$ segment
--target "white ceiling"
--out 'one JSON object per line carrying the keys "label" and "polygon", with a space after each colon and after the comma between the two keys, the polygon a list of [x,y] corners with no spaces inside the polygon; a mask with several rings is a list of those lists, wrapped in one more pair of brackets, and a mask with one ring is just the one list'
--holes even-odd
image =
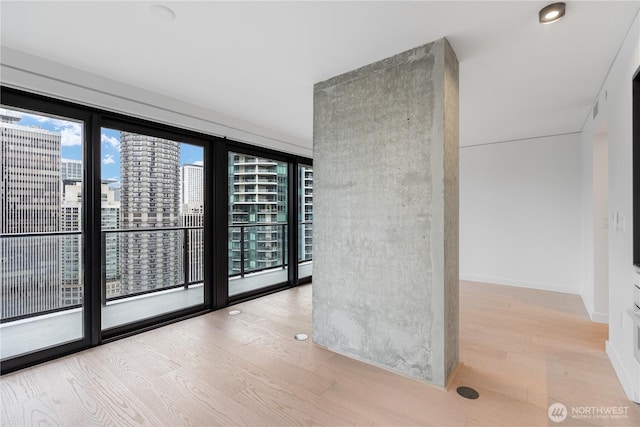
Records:
{"label": "white ceiling", "polygon": [[[567,17],[552,25],[538,25],[537,12],[548,2],[402,2],[95,2],[55,2],[4,1],[0,3],[2,45],[221,112],[306,140],[311,147],[314,83],[445,36],[449,39],[460,61],[460,145],[470,145],[580,131],[610,66],[640,6],[638,1],[567,2]],[[168,5],[176,14],[176,19],[167,23],[150,12],[150,4]]]}

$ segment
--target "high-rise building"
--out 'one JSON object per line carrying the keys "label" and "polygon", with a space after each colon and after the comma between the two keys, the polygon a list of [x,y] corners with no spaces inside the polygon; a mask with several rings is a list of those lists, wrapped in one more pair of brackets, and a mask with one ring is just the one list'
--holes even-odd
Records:
{"label": "high-rise building", "polygon": [[189,229],[184,231],[185,238],[188,239],[189,275],[188,282],[198,282],[204,280],[204,243],[203,239],[204,235],[202,229],[204,221],[204,186],[203,165],[184,164],[181,170],[181,192],[182,196],[181,215],[181,226]]}
{"label": "high-rise building", "polygon": [[116,199],[116,195],[119,191],[119,187],[111,187],[117,181],[113,180],[103,180],[101,183],[101,226],[104,233],[104,254],[105,266],[104,277],[105,295],[107,299],[113,297],[121,295],[122,291],[121,276],[121,236],[118,232],[110,233],[104,231],[109,230],[118,230],[120,227],[120,202]]}
{"label": "high-rise building", "polygon": [[[125,132],[121,132],[121,224],[122,230],[176,227],[180,226],[180,143],[165,139]],[[182,283],[182,237],[179,231],[151,231],[129,232],[121,234],[122,247],[121,258],[121,283],[123,295]]]}
{"label": "high-rise building", "polygon": [[204,222],[204,211],[202,202],[187,203],[182,205],[181,218],[181,226],[185,228],[183,231],[183,238],[188,240],[189,275],[188,282],[194,283],[204,280],[204,234],[202,229]]}
{"label": "high-rise building", "polygon": [[181,188],[182,194],[182,204],[197,203],[203,204],[204,192],[204,187],[203,165],[186,164],[182,166],[181,180],[182,184]]}
{"label": "high-rise building", "polygon": [[2,109],[0,113],[0,232],[3,236],[0,240],[0,275],[2,282],[0,289],[2,300],[2,319],[11,318],[54,309],[59,306],[60,275],[59,236],[24,236],[8,237],[7,234],[59,232],[61,223],[60,171],[61,135],[41,129],[19,125],[21,118],[18,114]]}
{"label": "high-rise building", "polygon": [[61,158],[61,181],[82,181],[83,169],[83,164],[81,160],[69,159]]}
{"label": "high-rise building", "polygon": [[[83,304],[82,240],[80,235],[67,235],[60,238],[60,284],[61,306],[67,306]],[[80,231],[82,218],[82,186],[81,181],[67,180],[62,182],[61,231]],[[104,275],[106,294],[106,298],[121,295],[120,264],[121,260],[120,247],[120,237],[118,233],[104,233],[105,268]],[[115,182],[111,180],[104,180],[101,184],[101,216],[102,230],[117,230],[120,225],[120,203],[114,200],[115,191],[109,186]]]}
{"label": "high-rise building", "polygon": [[[286,164],[271,160],[248,155],[231,153],[229,161],[229,193],[231,197],[229,219],[230,225],[246,225],[242,227],[230,227],[231,242],[229,257],[229,274],[241,273],[241,263],[244,258],[244,271],[265,269],[282,265],[286,249],[287,200],[287,168]],[[244,248],[244,256],[240,251]],[[241,246],[240,239],[244,240]]]}
{"label": "high-rise building", "polygon": [[[79,233],[59,236],[60,258],[60,306],[68,306],[82,304],[83,292],[82,253],[82,237]],[[61,216],[61,224],[60,231],[77,232],[82,231],[82,180],[68,180],[62,181]]]}
{"label": "high-rise building", "polygon": [[313,168],[306,166],[299,166],[299,210],[299,220],[301,224],[299,228],[299,260],[308,260],[312,259],[313,223]]}

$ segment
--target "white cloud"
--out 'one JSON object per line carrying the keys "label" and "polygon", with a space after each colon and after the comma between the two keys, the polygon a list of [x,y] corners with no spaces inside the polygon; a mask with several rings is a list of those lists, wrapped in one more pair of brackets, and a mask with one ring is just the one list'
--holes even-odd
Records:
{"label": "white cloud", "polygon": [[119,152],[120,148],[120,142],[117,138],[107,135],[103,133],[102,135],[101,133],[101,142],[108,145],[113,148],[117,149]]}
{"label": "white cloud", "polygon": [[58,129],[61,134],[61,142],[62,146],[70,146],[81,145],[82,141],[82,126],[78,123],[74,123],[66,122],[66,126]]}
{"label": "white cloud", "polygon": [[193,163],[196,165],[203,166],[204,162],[200,160],[196,161]]}
{"label": "white cloud", "polygon": [[105,164],[106,165],[115,163],[115,161],[113,157],[114,156],[110,154],[106,154],[103,159],[103,164]]}
{"label": "white cloud", "polygon": [[47,124],[53,127],[53,132],[59,133],[61,136],[61,146],[72,146],[81,145],[83,139],[82,134],[82,125],[81,123],[55,118],[27,113],[16,112],[22,117],[28,117],[42,124]]}

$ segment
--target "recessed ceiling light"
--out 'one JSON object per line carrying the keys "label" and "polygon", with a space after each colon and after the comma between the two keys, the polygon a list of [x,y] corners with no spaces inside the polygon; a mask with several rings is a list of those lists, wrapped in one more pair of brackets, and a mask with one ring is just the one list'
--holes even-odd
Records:
{"label": "recessed ceiling light", "polygon": [[150,6],[150,12],[155,16],[160,19],[164,21],[170,21],[174,20],[176,16],[174,11],[169,8],[165,6],[158,4],[154,4]]}
{"label": "recessed ceiling light", "polygon": [[557,21],[562,18],[565,14],[566,6],[562,1],[558,3],[554,3],[547,6],[540,10],[539,15],[539,22],[542,24],[549,24]]}

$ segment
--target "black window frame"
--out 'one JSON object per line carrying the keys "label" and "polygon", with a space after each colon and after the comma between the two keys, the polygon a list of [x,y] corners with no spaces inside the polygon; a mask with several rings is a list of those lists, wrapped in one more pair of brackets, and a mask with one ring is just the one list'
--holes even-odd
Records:
{"label": "black window frame", "polygon": [[[2,375],[128,336],[224,308],[239,302],[310,282],[312,277],[298,279],[298,240],[297,211],[298,165],[313,166],[313,159],[200,132],[39,94],[15,88],[0,85],[1,104],[8,107],[72,119],[84,122],[83,159],[83,226],[84,248],[83,268],[84,278],[83,327],[84,335],[82,339],[2,360],[0,371]],[[95,264],[90,260],[102,259],[101,235],[101,128],[118,129],[168,139],[204,147],[204,257],[205,261],[204,282],[205,299],[203,304],[105,330],[101,329],[101,296],[102,262]],[[288,280],[276,285],[232,297],[228,297],[228,155],[229,151],[286,162],[288,166]]]}
{"label": "black window frame", "polygon": [[[81,121],[83,125],[82,157],[83,161],[83,213],[82,217],[83,259],[85,267],[95,254],[95,243],[96,239],[94,218],[90,214],[89,207],[96,195],[89,175],[95,154],[92,149],[90,142],[95,118],[91,112],[72,104],[59,102],[45,97],[8,89],[0,87],[0,104],[20,110],[27,110],[37,114],[49,115]],[[83,337],[80,339],[8,358],[2,361],[0,368],[1,374],[7,373],[89,348],[96,339],[96,331],[93,325],[91,303],[95,297],[93,289],[89,284],[92,278],[90,269],[85,268],[83,278],[84,282],[82,311]],[[98,188],[98,202],[100,197]]]}
{"label": "black window frame", "polygon": [[[144,120],[118,116],[110,113],[104,113],[99,119],[99,134],[105,128],[159,138],[167,139],[181,143],[202,147],[204,151],[203,155],[205,159],[204,166],[205,179],[204,186],[204,204],[203,234],[206,235],[211,223],[209,210],[210,200],[206,178],[210,168],[216,166],[207,164],[207,150],[210,150],[210,138],[204,138],[200,135],[195,135],[190,132],[167,126],[148,122]],[[202,304],[170,312],[105,329],[101,329],[101,336],[102,342],[106,342],[166,324],[196,315],[209,312],[212,306],[211,277],[212,264],[205,262],[203,283],[204,291],[204,300]],[[101,140],[97,138],[97,142],[98,160],[100,159]],[[208,245],[204,244],[204,260],[209,254]],[[101,165],[99,160],[97,174],[101,180]],[[96,206],[97,214],[100,219],[100,207]],[[105,262],[104,255],[100,250],[101,261]],[[98,281],[102,284],[102,275]],[[100,271],[101,274],[104,267]]]}

